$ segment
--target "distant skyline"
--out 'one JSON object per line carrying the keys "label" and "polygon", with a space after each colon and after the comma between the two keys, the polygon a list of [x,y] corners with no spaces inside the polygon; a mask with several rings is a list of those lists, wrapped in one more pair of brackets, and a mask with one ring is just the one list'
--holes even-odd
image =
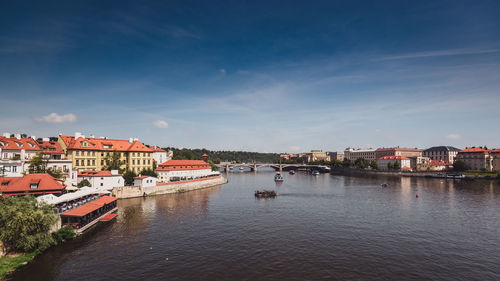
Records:
{"label": "distant skyline", "polygon": [[369,148],[399,146],[425,148],[438,145],[500,147],[500,1],[286,1],[164,1],[141,3],[134,1],[90,1],[78,2],[56,1],[5,1],[0,4],[0,132],[21,133],[38,136],[72,135],[76,132],[126,139],[134,137],[149,145],[266,152],[301,152],[316,149],[335,151],[350,147]]}

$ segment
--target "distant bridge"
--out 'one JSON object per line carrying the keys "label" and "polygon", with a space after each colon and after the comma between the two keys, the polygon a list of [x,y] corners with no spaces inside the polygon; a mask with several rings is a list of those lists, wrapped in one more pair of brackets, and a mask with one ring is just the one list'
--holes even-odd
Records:
{"label": "distant bridge", "polygon": [[223,168],[227,173],[231,168],[242,167],[246,167],[253,171],[257,172],[259,168],[264,167],[271,167],[276,171],[280,171],[280,172],[284,171],[297,170],[318,170],[322,172],[329,172],[331,167],[324,165],[320,165],[298,164],[288,164],[266,163],[230,163],[232,164],[225,163],[222,164],[216,164],[219,168]]}

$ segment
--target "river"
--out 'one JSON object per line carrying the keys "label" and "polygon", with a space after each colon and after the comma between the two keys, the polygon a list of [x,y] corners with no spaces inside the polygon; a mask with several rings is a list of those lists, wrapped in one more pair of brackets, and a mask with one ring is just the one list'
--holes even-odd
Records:
{"label": "river", "polygon": [[[12,276],[10,280],[431,280],[500,280],[500,185],[498,181],[452,181],[422,178],[350,177],[325,174],[316,176],[300,173],[294,175],[284,174],[285,182],[277,185],[273,181],[273,172],[228,173],[229,184],[186,193],[120,200],[117,221],[100,224],[75,240],[48,250]],[[276,199],[254,199],[254,189],[276,189],[279,195]],[[383,188],[379,184],[386,181],[390,186]]]}

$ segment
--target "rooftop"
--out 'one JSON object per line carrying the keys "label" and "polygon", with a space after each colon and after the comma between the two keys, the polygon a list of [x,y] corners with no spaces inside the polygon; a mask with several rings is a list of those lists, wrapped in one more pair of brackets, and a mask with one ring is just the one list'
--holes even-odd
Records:
{"label": "rooftop", "polygon": [[144,152],[153,152],[153,149],[148,147],[142,143],[136,140],[120,140],[116,139],[94,138],[80,137],[76,138],[76,140],[74,136],[60,136],[60,137],[69,149],[95,150],[108,151],[121,151]]}
{"label": "rooftop", "polygon": [[444,151],[459,151],[461,150],[455,147],[449,146],[436,146],[424,150],[424,152]]}
{"label": "rooftop", "polygon": [[62,192],[66,186],[49,174],[28,174],[22,177],[0,177],[0,193],[23,192],[38,193],[41,191],[57,191]]}

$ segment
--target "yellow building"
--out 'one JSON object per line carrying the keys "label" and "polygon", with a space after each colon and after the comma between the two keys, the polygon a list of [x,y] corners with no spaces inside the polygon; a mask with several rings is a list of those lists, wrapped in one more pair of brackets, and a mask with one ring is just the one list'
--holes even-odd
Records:
{"label": "yellow building", "polygon": [[88,170],[99,171],[105,169],[109,161],[116,154],[121,163],[120,169],[129,170],[139,173],[143,170],[153,168],[153,150],[140,142],[136,139],[121,140],[102,138],[88,138],[78,133],[73,136],[59,136],[58,142],[68,158],[72,160],[73,167],[79,171]]}

